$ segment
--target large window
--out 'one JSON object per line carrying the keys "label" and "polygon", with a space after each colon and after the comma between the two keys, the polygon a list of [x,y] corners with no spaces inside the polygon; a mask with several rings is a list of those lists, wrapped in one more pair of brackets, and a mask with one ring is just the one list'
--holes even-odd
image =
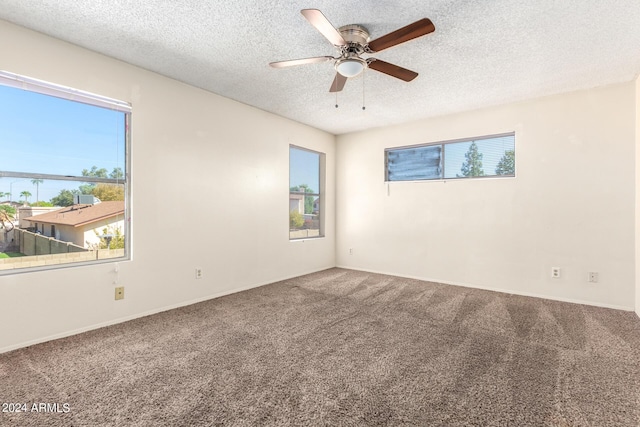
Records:
{"label": "large window", "polygon": [[17,75],[0,71],[0,237],[0,274],[27,268],[47,268],[75,263],[86,263],[128,258],[130,242],[129,199],[129,128],[131,109],[127,103]]}
{"label": "large window", "polygon": [[511,133],[502,135],[436,143],[407,147],[389,149],[385,150],[386,174],[386,181],[405,181],[451,179],[487,177],[515,177],[515,135]]}
{"label": "large window", "polygon": [[293,146],[290,146],[289,209],[289,236],[291,240],[319,237],[324,236],[324,172],[325,154]]}

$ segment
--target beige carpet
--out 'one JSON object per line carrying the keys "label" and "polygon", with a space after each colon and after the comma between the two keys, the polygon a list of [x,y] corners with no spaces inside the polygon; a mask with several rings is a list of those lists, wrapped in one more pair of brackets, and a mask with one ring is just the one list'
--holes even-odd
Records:
{"label": "beige carpet", "polygon": [[[640,426],[640,319],[633,313],[503,294],[341,269],[332,269],[148,317],[0,355],[0,402],[28,404],[28,413],[0,413],[1,426],[130,426],[293,425],[538,426]],[[31,412],[33,403],[53,403],[43,412]]]}

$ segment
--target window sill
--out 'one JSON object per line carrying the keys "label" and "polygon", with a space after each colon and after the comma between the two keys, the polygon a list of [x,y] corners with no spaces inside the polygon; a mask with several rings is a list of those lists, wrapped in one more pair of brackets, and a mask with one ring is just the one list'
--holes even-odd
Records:
{"label": "window sill", "polygon": [[309,241],[320,240],[325,239],[326,236],[318,236],[314,237],[309,237],[303,238],[289,239],[289,242],[302,242]]}

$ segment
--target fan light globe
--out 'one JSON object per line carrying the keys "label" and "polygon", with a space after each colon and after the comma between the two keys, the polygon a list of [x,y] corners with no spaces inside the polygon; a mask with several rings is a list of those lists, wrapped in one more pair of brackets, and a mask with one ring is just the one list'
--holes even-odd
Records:
{"label": "fan light globe", "polygon": [[356,76],[362,72],[364,68],[364,61],[357,59],[345,59],[336,63],[336,68],[337,72],[343,76],[348,78]]}

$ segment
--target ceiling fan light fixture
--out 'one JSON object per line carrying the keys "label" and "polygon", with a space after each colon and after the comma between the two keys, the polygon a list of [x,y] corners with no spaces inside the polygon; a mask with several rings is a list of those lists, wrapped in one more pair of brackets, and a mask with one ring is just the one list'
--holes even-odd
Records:
{"label": "ceiling fan light fixture", "polygon": [[337,72],[343,76],[348,78],[357,76],[364,70],[365,66],[365,61],[359,58],[348,58],[337,61],[335,67]]}

